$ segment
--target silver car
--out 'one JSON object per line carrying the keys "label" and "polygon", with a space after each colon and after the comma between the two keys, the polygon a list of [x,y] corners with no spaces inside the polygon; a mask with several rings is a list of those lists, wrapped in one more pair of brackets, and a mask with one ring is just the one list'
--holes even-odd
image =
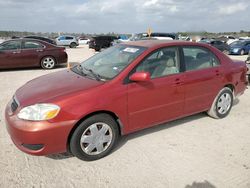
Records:
{"label": "silver car", "polygon": [[59,46],[69,46],[71,48],[76,48],[79,44],[77,39],[75,38],[77,37],[71,36],[60,36],[56,38],[56,44]]}

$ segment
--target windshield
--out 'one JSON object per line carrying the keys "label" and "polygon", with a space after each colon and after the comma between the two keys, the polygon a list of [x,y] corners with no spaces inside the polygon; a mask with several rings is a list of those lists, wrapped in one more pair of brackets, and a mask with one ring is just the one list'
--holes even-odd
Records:
{"label": "windshield", "polygon": [[245,43],[245,41],[236,41],[232,43],[231,42],[231,46],[243,46]]}
{"label": "windshield", "polygon": [[144,47],[133,46],[127,45],[117,45],[112,47],[111,47],[93,56],[82,63],[81,62],[81,67],[82,67],[86,70],[91,70],[92,74],[94,73],[95,74],[102,78],[102,80],[109,80],[115,77],[116,76],[135,59],[144,51],[147,49]]}

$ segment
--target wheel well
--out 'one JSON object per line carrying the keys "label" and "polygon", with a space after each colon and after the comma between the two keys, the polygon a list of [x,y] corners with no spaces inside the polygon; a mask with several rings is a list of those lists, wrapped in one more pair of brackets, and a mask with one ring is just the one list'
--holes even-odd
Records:
{"label": "wheel well", "polygon": [[67,150],[70,151],[69,144],[71,138],[76,128],[85,120],[90,117],[94,115],[101,114],[107,114],[111,116],[117,123],[119,132],[119,135],[122,135],[122,128],[123,126],[117,115],[115,113],[108,111],[96,111],[98,112],[94,112],[87,115],[80,119],[74,126],[71,130],[67,140]]}
{"label": "wheel well", "polygon": [[232,92],[233,93],[233,97],[236,97],[234,95],[234,91],[235,89],[233,85],[232,84],[228,84],[223,87],[225,87],[229,88]]}
{"label": "wheel well", "polygon": [[44,55],[46,56],[42,56],[40,60],[40,67],[43,59],[43,58],[47,57],[51,57],[55,60],[55,64],[57,64],[57,59],[52,55]]}

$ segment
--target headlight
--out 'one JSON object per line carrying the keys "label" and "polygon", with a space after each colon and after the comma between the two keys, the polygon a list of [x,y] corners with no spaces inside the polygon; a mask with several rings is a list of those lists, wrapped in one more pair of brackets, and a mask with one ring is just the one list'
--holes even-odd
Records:
{"label": "headlight", "polygon": [[23,108],[18,114],[18,118],[26,120],[39,121],[44,120],[48,120],[53,118],[56,117],[60,110],[60,107],[56,105],[52,104],[36,104],[34,105],[28,106]]}
{"label": "headlight", "polygon": [[235,48],[234,47],[233,52],[237,52],[241,49],[239,48]]}

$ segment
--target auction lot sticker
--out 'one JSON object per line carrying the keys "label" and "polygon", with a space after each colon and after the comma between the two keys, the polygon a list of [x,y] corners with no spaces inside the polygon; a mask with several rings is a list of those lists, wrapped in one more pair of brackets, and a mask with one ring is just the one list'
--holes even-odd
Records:
{"label": "auction lot sticker", "polygon": [[129,48],[125,48],[123,51],[125,52],[134,53],[138,51],[140,49],[135,48],[127,47]]}

